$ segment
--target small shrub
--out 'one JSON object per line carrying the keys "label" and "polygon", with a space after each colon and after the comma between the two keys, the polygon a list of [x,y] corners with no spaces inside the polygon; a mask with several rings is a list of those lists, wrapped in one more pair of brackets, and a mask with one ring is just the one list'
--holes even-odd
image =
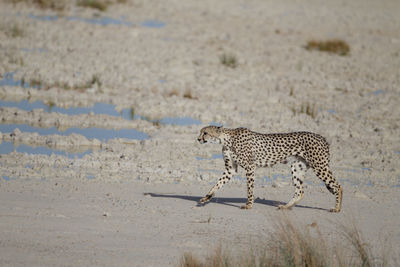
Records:
{"label": "small shrub", "polygon": [[221,64],[222,64],[228,67],[232,68],[236,68],[238,63],[236,56],[232,54],[227,54],[225,53],[221,55],[219,59],[220,59]]}
{"label": "small shrub", "polygon": [[310,50],[315,50],[332,53],[344,56],[349,54],[350,50],[350,47],[345,41],[337,39],[333,39],[333,40],[322,41],[312,40],[308,41],[307,46],[306,44],[305,49]]}

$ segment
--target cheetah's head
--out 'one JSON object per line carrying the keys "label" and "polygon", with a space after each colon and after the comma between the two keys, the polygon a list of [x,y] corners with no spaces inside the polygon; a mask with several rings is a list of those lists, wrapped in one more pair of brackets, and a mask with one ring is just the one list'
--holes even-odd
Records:
{"label": "cheetah's head", "polygon": [[201,129],[200,134],[198,138],[198,140],[201,144],[208,143],[217,143],[217,144],[221,143],[221,141],[222,127],[212,126],[208,126]]}

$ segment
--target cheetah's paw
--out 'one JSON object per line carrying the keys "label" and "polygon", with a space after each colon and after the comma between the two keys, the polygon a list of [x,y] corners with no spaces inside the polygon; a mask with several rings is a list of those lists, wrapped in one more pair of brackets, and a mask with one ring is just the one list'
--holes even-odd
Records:
{"label": "cheetah's paw", "polygon": [[331,208],[329,211],[333,213],[336,212],[334,213],[340,212],[340,209],[338,208]]}
{"label": "cheetah's paw", "polygon": [[247,204],[240,207],[242,209],[252,209],[252,205]]}
{"label": "cheetah's paw", "polygon": [[279,205],[277,209],[282,210],[286,210],[291,209],[291,206],[283,205]]}
{"label": "cheetah's paw", "polygon": [[210,201],[213,195],[206,195],[206,196],[200,199],[199,202],[201,204],[205,204],[205,203]]}

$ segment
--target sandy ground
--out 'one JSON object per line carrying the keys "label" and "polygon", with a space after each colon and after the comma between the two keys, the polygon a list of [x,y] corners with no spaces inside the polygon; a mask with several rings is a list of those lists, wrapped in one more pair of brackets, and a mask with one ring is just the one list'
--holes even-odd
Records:
{"label": "sandy ground", "polygon": [[[282,213],[275,206],[289,200],[293,191],[288,167],[283,165],[257,171],[256,204],[252,210],[244,211],[238,208],[245,200],[245,181],[243,172],[217,194],[218,199],[203,207],[196,207],[196,203],[217,180],[223,169],[219,146],[197,144],[196,139],[200,128],[213,122],[229,127],[245,127],[261,132],[313,131],[325,136],[331,145],[331,165],[335,176],[344,187],[343,213],[334,214],[327,213],[334,200],[311,171],[307,175],[306,195],[300,205],[286,214],[304,226],[316,222],[328,237],[335,240],[338,224],[354,219],[373,248],[380,248],[383,240],[389,235],[394,256],[400,253],[400,211],[396,203],[400,200],[400,107],[400,5],[397,0],[314,1],[130,1],[112,4],[103,12],[69,3],[63,11],[48,10],[21,3],[0,2],[0,99],[5,103],[41,101],[50,108],[29,110],[7,105],[0,106],[0,122],[1,132],[0,159],[0,264],[14,266],[72,265],[157,266],[176,265],[184,250],[204,255],[220,244],[234,244],[233,249],[239,250],[273,230],[273,220]],[[91,107],[97,103],[113,105],[116,111],[131,110],[137,115],[134,120],[93,112],[71,115],[53,112],[51,108]],[[64,134],[66,130],[79,128],[112,130],[133,129],[148,136],[143,140],[126,137],[105,139],[88,137],[81,133]],[[343,39],[350,45],[350,55],[344,56],[303,49],[309,39],[323,40]],[[23,152],[17,149],[26,146],[70,153],[89,151],[81,156],[51,155]],[[180,125],[158,123],[164,118],[190,117],[202,124]],[[225,66],[219,61],[222,54],[234,55],[237,60],[236,69]],[[41,134],[44,129],[53,129],[57,133]],[[4,153],[6,145],[16,150]]]}

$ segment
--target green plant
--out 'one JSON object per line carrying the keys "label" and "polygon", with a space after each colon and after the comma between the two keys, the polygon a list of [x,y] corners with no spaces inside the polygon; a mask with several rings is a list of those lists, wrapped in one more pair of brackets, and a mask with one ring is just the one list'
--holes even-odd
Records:
{"label": "green plant", "polygon": [[350,50],[350,47],[345,41],[337,39],[333,39],[331,40],[322,41],[312,40],[308,41],[307,46],[306,44],[305,49],[310,50],[318,50],[320,51],[332,53],[344,56],[349,54]]}
{"label": "green plant", "polygon": [[235,55],[231,54],[224,53],[219,57],[221,64],[222,64],[228,67],[232,68],[236,68],[238,64],[238,61]]}

